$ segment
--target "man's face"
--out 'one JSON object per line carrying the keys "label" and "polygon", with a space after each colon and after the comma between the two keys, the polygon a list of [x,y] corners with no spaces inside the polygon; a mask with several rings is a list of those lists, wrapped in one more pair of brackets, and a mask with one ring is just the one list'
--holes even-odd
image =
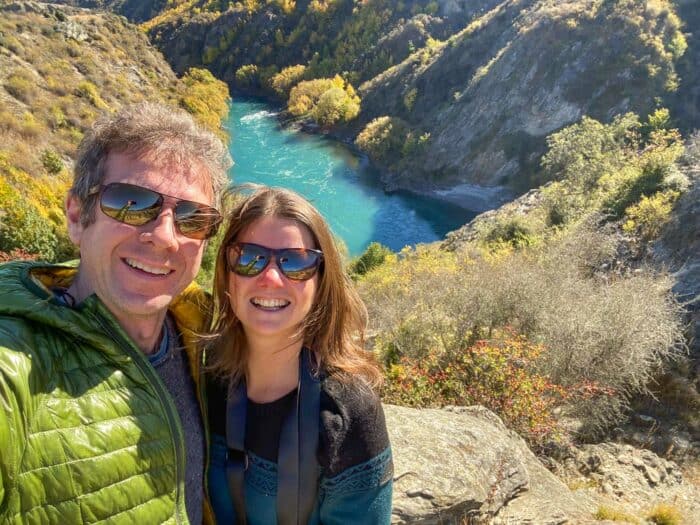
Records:
{"label": "man's face", "polygon": [[[161,319],[172,300],[191,283],[199,269],[205,242],[183,236],[175,229],[172,199],[167,199],[159,217],[143,226],[127,225],[107,216],[96,205],[94,222],[84,227],[79,220],[80,203],[70,196],[67,203],[68,222],[72,240],[79,246],[81,260],[78,279],[80,300],[94,292],[126,329],[130,323]],[[115,182],[121,182],[141,186],[173,197],[213,206],[213,200],[207,177],[195,169],[159,166],[148,159],[137,159],[127,154],[110,153],[106,161],[104,185]]]}

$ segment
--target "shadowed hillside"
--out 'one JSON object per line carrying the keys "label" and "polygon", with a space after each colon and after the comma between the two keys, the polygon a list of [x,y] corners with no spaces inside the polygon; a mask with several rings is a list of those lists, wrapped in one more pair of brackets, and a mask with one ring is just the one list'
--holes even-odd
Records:
{"label": "shadowed hillside", "polygon": [[[202,64],[238,90],[289,100],[290,114],[316,122],[338,135],[354,140],[384,170],[383,179],[388,189],[406,188],[421,191],[467,183],[506,185],[521,191],[534,185],[531,176],[544,149],[544,136],[587,115],[607,122],[616,114],[632,111],[644,116],[654,110],[659,101],[674,96],[680,113],[685,94],[673,95],[680,83],[675,66],[687,47],[673,4],[667,1],[525,0],[463,2],[372,0],[360,3],[349,0],[215,2],[194,0],[174,3],[143,25],[177,71]],[[303,86],[305,101],[301,105],[293,88],[311,79],[332,78],[338,74],[346,84]],[[347,107],[355,104],[355,93],[360,96],[359,112]],[[347,97],[338,91],[321,96],[333,87],[345,90]],[[691,11],[690,4],[681,2],[683,11]],[[692,15],[684,30],[696,23]]]}

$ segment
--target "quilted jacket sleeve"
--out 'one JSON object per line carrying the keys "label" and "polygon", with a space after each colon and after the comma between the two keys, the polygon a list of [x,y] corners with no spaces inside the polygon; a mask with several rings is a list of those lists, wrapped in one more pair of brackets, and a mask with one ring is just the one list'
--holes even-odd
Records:
{"label": "quilted jacket sleeve", "polygon": [[15,479],[26,438],[27,421],[31,418],[31,412],[29,376],[32,364],[32,360],[28,353],[21,350],[21,345],[17,344],[8,333],[5,326],[0,323],[0,448],[1,452],[0,457],[0,521],[3,521],[2,509],[7,509],[7,499]]}

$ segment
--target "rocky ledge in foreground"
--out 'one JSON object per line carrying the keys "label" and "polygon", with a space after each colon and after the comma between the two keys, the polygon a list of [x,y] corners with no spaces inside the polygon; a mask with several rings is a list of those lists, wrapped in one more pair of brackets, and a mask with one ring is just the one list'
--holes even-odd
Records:
{"label": "rocky ledge in foreground", "polygon": [[595,445],[573,450],[569,459],[559,472],[578,490],[573,490],[544,466],[518,435],[508,429],[496,415],[482,407],[455,407],[443,409],[416,409],[384,405],[394,456],[395,469],[392,523],[449,524],[565,524],[601,523],[592,517],[601,506],[615,506],[641,516],[657,502],[673,504],[684,514],[689,523],[700,523],[700,491],[683,480],[678,466],[657,456],[651,452],[613,444]]}

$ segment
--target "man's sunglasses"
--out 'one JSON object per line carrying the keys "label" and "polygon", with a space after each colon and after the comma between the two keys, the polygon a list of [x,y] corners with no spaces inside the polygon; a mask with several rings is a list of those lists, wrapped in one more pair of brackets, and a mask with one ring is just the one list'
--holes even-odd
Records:
{"label": "man's sunglasses", "polygon": [[274,259],[279,269],[287,278],[297,281],[302,281],[310,279],[315,275],[323,259],[322,251],[313,249],[295,248],[272,249],[252,243],[234,242],[227,247],[227,262],[229,270],[241,276],[248,277],[259,275],[270,263]]}
{"label": "man's sunglasses", "polygon": [[125,183],[111,183],[103,186],[97,186],[90,191],[90,195],[99,194],[100,208],[104,214],[120,222],[134,226],[140,226],[148,223],[156,219],[162,211],[165,199],[174,201],[173,213],[175,226],[178,232],[187,237],[201,240],[209,238],[215,234],[222,219],[220,213],[214,208],[197,202],[182,200],[139,186]]}

